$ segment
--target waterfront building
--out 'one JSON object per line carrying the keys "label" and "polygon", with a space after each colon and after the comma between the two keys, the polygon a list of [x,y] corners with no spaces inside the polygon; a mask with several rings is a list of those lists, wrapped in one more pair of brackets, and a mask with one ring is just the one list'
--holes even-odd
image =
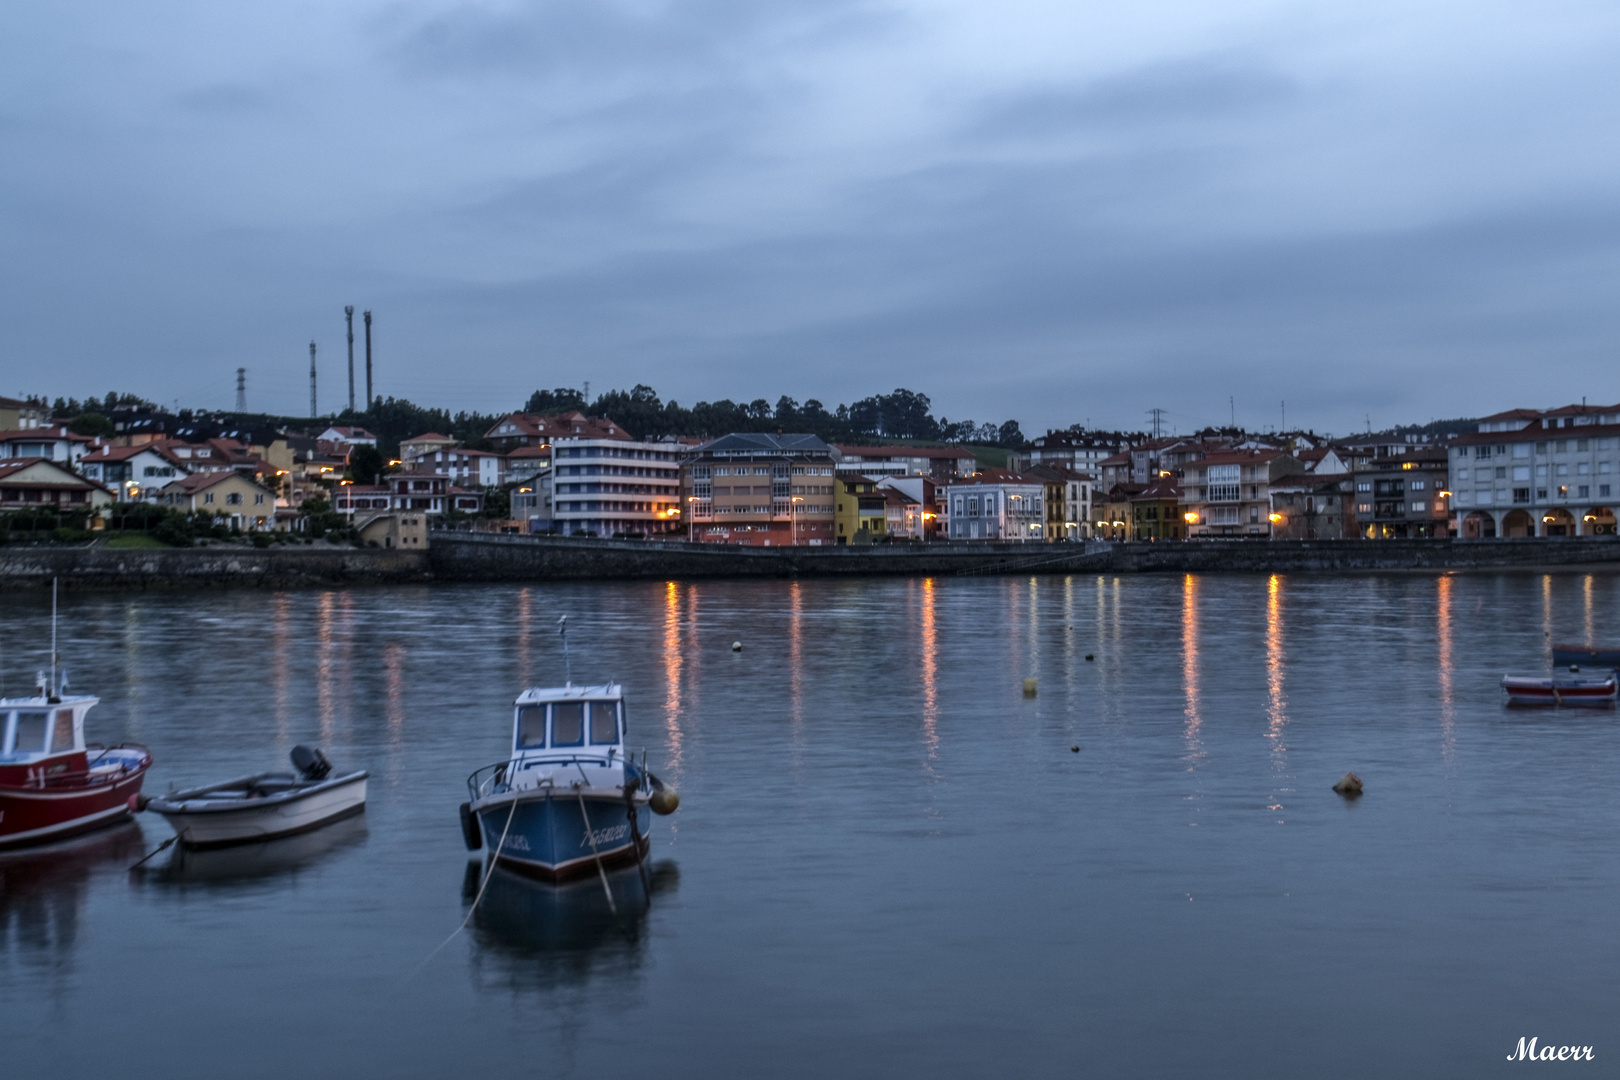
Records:
{"label": "waterfront building", "polygon": [[506,457],[495,452],[448,447],[429,450],[423,449],[414,457],[405,462],[407,468],[417,472],[429,472],[447,477],[453,485],[472,488],[491,488],[501,486],[505,481]]}
{"label": "waterfront building", "polygon": [[680,479],[680,448],[670,441],[643,442],[616,435],[607,437],[554,437],[551,443],[552,465],[550,476],[552,504],[552,527],[566,535],[588,534],[600,537],[665,535],[681,530]]}
{"label": "waterfront building", "polygon": [[1181,511],[1190,538],[1225,536],[1262,538],[1271,536],[1271,485],[1273,481],[1307,471],[1303,463],[1285,449],[1231,449],[1214,451],[1186,466],[1182,482]]}
{"label": "waterfront building", "polygon": [[929,477],[938,482],[947,482],[958,477],[971,475],[978,466],[972,452],[959,448],[894,445],[882,446],[861,446],[835,444],[833,448],[837,461],[835,467],[837,474],[862,475],[876,480],[886,477]]}
{"label": "waterfront building", "polygon": [[419,458],[435,451],[453,449],[458,444],[454,438],[435,432],[428,432],[399,442],[400,459],[401,464],[409,466]]}
{"label": "waterfront building", "polygon": [[689,537],[694,541],[764,546],[798,544],[818,546],[834,544],[836,460],[831,447],[813,434],[731,433],[687,450],[676,444],[663,444],[682,458],[680,497]]}
{"label": "waterfront building", "polygon": [[[423,471],[403,471],[386,475],[381,486],[388,491],[388,509],[437,516],[452,511],[469,514],[478,514],[484,505],[481,491],[463,489],[454,485],[444,475]],[[357,500],[374,492],[374,487],[355,492],[350,498]],[[343,488],[360,488],[360,485],[342,485]],[[341,492],[335,499],[342,499]],[[357,505],[352,509],[363,509]]]}
{"label": "waterfront building", "polygon": [[315,437],[319,441],[337,444],[346,448],[361,445],[377,446],[377,436],[362,427],[352,426],[330,426]]}
{"label": "waterfront building", "polygon": [[392,503],[392,487],[386,483],[371,485],[345,483],[339,485],[332,494],[331,505],[334,511],[353,517],[357,514],[366,515],[388,510]]}
{"label": "waterfront building", "polygon": [[836,476],[835,516],[836,544],[869,544],[887,538],[887,510],[888,494],[871,478],[854,474]]}
{"label": "waterfront building", "polygon": [[1093,474],[1060,464],[1047,463],[1034,465],[1024,470],[1025,475],[1039,479],[1045,487],[1045,519],[1043,534],[1049,542],[1082,540],[1093,536],[1092,511]]}
{"label": "waterfront building", "polygon": [[1450,515],[1448,466],[1450,457],[1444,448],[1432,446],[1414,446],[1397,455],[1376,455],[1359,459],[1359,464],[1349,474],[1354,486],[1354,527],[1359,535],[1367,539],[1419,538],[1444,538],[1450,535],[1449,520]]}
{"label": "waterfront building", "polygon": [[233,470],[220,470],[184,476],[159,489],[156,500],[183,512],[205,514],[228,523],[238,530],[273,529],[276,517],[276,499],[273,493],[248,476]]}
{"label": "waterfront building", "polygon": [[1588,406],[1583,404],[1548,410],[1515,409],[1481,419],[1477,431],[1455,437],[1448,449],[1449,503],[1454,533],[1461,538],[1505,537],[1608,536],[1616,535],[1616,477],[1620,467],[1620,405]]}
{"label": "waterfront building", "polygon": [[943,535],[941,485],[925,475],[908,477],[885,477],[877,480],[876,485],[879,490],[892,490],[902,495],[902,501],[889,500],[886,505],[888,535],[895,537],[923,540],[936,539]]}
{"label": "waterfront building", "polygon": [[1128,514],[1128,539],[1142,541],[1187,540],[1187,527],[1181,507],[1181,490],[1178,483],[1173,477],[1161,476],[1144,485],[1141,490],[1127,496]]}
{"label": "waterfront building", "polygon": [[0,461],[27,458],[58,462],[73,468],[84,457],[102,445],[101,439],[75,434],[60,426],[0,431]]}
{"label": "waterfront building", "polygon": [[59,511],[96,509],[113,501],[113,495],[101,484],[73,472],[62,463],[38,457],[14,457],[0,461],[0,511],[19,511],[49,509]]}
{"label": "waterfront building", "polygon": [[1354,484],[1347,472],[1320,475],[1309,472],[1281,477],[1271,483],[1271,538],[1280,540],[1339,539],[1359,536],[1355,506]]}
{"label": "waterfront building", "polygon": [[508,414],[500,419],[485,433],[485,437],[498,452],[509,452],[524,447],[544,448],[559,438],[595,440],[611,439],[631,440],[631,434],[609,419],[588,417],[577,410],[551,416],[521,413]]}
{"label": "waterfront building", "polygon": [[163,443],[149,443],[141,446],[102,446],[79,460],[79,473],[109,489],[116,501],[139,501],[148,493],[155,493],[178,477],[189,474],[184,462]]}
{"label": "waterfront building", "polygon": [[1102,462],[1121,451],[1125,443],[1121,436],[1063,430],[1059,431],[1048,431],[1045,435],[1034,438],[1014,455],[1010,463],[1016,471],[1029,472],[1036,466],[1048,465],[1066,468],[1095,476],[1100,475]]}
{"label": "waterfront building", "polygon": [[949,506],[949,527],[951,540],[987,540],[1021,542],[1041,542],[1044,538],[1045,517],[1044,510],[1045,484],[1040,478],[993,468],[947,485],[946,495]]}
{"label": "waterfront building", "polygon": [[1112,541],[1121,541],[1134,539],[1131,499],[1147,489],[1148,484],[1120,481],[1111,485],[1103,499],[1093,505],[1100,506],[1100,515],[1095,519],[1094,538]]}
{"label": "waterfront building", "polygon": [[28,431],[44,426],[48,418],[48,408],[42,403],[0,397],[0,431]]}

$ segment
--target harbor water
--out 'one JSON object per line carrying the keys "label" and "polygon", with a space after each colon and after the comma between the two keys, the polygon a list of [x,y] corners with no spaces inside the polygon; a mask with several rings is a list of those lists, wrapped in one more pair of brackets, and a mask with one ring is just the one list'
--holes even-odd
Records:
{"label": "harbor water", "polygon": [[[367,813],[301,838],[215,852],[163,851],[137,872],[128,868],[170,833],[151,815],[68,843],[0,856],[0,1020],[6,1077],[437,1077],[477,1075],[755,1077],[1483,1077],[1525,1068],[1507,1059],[1520,1039],[1593,1046],[1597,1067],[1620,1053],[1620,720],[1612,709],[1507,709],[1499,677],[1546,670],[1551,642],[1620,642],[1620,575],[1539,574],[1107,576],[401,587],[346,590],[64,594],[61,652],[76,692],[99,694],[86,737],[151,747],[148,794],[283,767],[295,743],[318,744],[337,767],[371,770]],[[567,614],[574,680],[623,683],[631,742],[682,796],[678,813],[654,821],[649,893],[634,868],[613,874],[611,909],[595,877],[559,889],[495,872],[473,912],[485,868],[464,846],[457,816],[468,774],[507,753],[512,700],[523,687],[563,681],[556,620]],[[49,596],[0,596],[0,690],[24,694],[47,659]],[[1330,789],[1350,769],[1367,785],[1355,801]]]}

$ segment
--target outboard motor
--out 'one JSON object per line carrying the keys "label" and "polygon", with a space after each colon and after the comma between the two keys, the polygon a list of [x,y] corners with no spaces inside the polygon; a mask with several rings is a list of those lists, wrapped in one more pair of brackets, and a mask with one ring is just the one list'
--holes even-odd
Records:
{"label": "outboard motor", "polygon": [[293,765],[306,780],[317,781],[324,779],[331,770],[331,765],[320,749],[300,744],[294,747],[290,755]]}

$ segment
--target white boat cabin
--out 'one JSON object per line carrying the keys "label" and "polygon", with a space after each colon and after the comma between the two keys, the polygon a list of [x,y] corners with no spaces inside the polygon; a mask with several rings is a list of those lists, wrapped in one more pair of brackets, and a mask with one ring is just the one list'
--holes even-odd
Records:
{"label": "white boat cabin", "polygon": [[29,698],[0,699],[0,764],[28,764],[48,757],[85,751],[83,728],[86,712],[100,700],[89,696],[69,696],[58,699],[38,696]]}
{"label": "white boat cabin", "polygon": [[576,686],[571,684],[560,688],[531,688],[516,700],[510,782],[514,789],[546,784],[568,788],[577,783],[587,787],[621,787],[624,782],[624,751],[625,719],[621,685]]}

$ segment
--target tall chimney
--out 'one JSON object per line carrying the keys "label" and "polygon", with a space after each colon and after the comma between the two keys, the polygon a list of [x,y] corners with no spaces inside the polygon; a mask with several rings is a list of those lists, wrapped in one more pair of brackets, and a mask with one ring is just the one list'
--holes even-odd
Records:
{"label": "tall chimney", "polygon": [[309,347],[310,355],[310,417],[313,419],[317,417],[317,402],[316,343],[312,340]]}
{"label": "tall chimney", "polygon": [[355,405],[354,337],[353,326],[353,317],[354,309],[353,305],[346,305],[345,310],[347,333],[348,357],[348,405],[350,413],[354,413]]}
{"label": "tall chimney", "polygon": [[365,332],[365,369],[367,410],[371,410],[374,400],[372,377],[372,312],[368,310],[363,313]]}
{"label": "tall chimney", "polygon": [[245,377],[245,368],[239,367],[237,371],[236,406],[236,412],[241,413],[246,412]]}

